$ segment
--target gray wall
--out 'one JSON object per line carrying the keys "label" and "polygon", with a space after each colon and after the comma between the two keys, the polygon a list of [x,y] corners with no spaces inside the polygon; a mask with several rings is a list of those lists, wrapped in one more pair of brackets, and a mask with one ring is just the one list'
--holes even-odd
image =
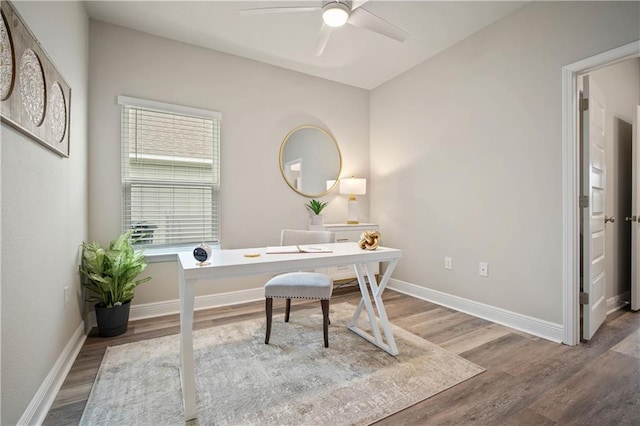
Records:
{"label": "gray wall", "polygon": [[[562,323],[562,196],[561,71],[563,66],[638,39],[639,4],[635,2],[535,2],[528,5],[371,92],[371,153],[372,175],[371,214],[373,221],[379,223],[387,245],[403,247],[404,256],[394,275],[396,279],[558,324]],[[489,277],[479,277],[478,261],[489,262]],[[453,257],[453,270],[444,270],[444,256]]]}
{"label": "gray wall", "polygon": [[[222,112],[221,139],[221,241],[224,248],[254,247],[279,244],[280,229],[287,227],[305,229],[310,221],[304,205],[309,200],[292,191],[281,176],[278,157],[281,143],[290,130],[304,124],[320,125],[335,136],[343,155],[343,176],[369,176],[369,92],[241,58],[96,21],[90,21],[90,82],[89,231],[91,239],[106,243],[120,232],[120,107],[115,103],[118,94]],[[176,262],[151,264],[147,270],[154,280],[137,289],[133,305],[178,299]],[[260,287],[266,282],[264,276],[200,285],[196,291],[200,295]],[[323,212],[328,223],[346,221],[347,199],[334,193],[322,199],[331,202]],[[361,212],[368,212],[368,198],[362,198]]]}
{"label": "gray wall", "polygon": [[640,59],[629,60],[589,73],[602,91],[606,101],[605,133],[606,143],[607,189],[605,205],[606,215],[615,217],[616,222],[607,224],[605,247],[607,259],[606,270],[606,297],[610,299],[616,297],[628,297],[631,277],[631,223],[624,220],[625,216],[631,216],[632,177],[631,172],[631,144],[632,140],[631,125],[636,106],[640,104]]}
{"label": "gray wall", "polygon": [[[16,424],[75,331],[82,323],[81,315],[84,304],[78,294],[77,253],[80,242],[87,238],[87,112],[88,52],[88,21],[83,4],[79,2],[12,2],[72,89],[71,102],[70,158],[63,159],[5,124],[1,125],[1,189],[2,199],[1,222],[2,235],[1,308],[1,349],[2,353],[1,376],[1,423],[5,425]],[[71,303],[65,309],[63,289],[69,285],[73,292]]]}

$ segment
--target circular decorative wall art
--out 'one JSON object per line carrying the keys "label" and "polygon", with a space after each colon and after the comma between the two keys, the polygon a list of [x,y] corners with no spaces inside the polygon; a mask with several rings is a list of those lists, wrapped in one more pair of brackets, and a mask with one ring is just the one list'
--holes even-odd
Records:
{"label": "circular decorative wall art", "polygon": [[44,116],[46,99],[45,88],[44,74],[40,60],[35,52],[31,49],[26,49],[21,59],[19,72],[20,84],[20,89],[22,97],[22,104],[32,122],[37,126],[42,124]]}
{"label": "circular decorative wall art", "polygon": [[0,39],[0,100],[5,100],[10,96],[13,86],[15,74],[14,70],[15,66],[13,44],[9,28],[6,24],[4,13],[1,14]]}
{"label": "circular decorative wall art", "polygon": [[50,90],[48,113],[51,120],[51,128],[53,137],[56,142],[62,142],[66,129],[66,104],[62,88],[58,82],[54,82]]}

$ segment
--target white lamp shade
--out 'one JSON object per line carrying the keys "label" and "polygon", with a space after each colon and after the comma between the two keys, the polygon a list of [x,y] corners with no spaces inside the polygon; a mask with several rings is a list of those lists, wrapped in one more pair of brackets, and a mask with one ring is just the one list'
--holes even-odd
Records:
{"label": "white lamp shade", "polygon": [[366,179],[362,178],[348,178],[344,179],[340,179],[340,194],[355,195],[361,195],[366,194]]}

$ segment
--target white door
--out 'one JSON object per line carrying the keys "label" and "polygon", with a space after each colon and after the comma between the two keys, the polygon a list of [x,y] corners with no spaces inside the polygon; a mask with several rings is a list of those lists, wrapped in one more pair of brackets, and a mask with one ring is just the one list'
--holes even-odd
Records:
{"label": "white door", "polygon": [[587,108],[583,110],[583,126],[582,149],[583,155],[582,174],[582,196],[588,196],[588,207],[583,208],[582,228],[583,236],[583,291],[586,295],[587,300],[583,310],[583,339],[589,340],[604,321],[606,317],[606,301],[605,292],[606,286],[605,263],[605,196],[606,178],[605,155],[605,102],[601,91],[590,77],[586,75],[583,79],[583,92],[588,104]]}
{"label": "white door", "polygon": [[640,196],[637,191],[640,191],[640,131],[640,105],[638,105],[633,113],[632,146],[633,157],[632,164],[632,218],[636,219],[631,221],[632,233],[632,261],[631,296],[631,309],[635,311],[640,309],[640,235],[638,235],[640,223]]}

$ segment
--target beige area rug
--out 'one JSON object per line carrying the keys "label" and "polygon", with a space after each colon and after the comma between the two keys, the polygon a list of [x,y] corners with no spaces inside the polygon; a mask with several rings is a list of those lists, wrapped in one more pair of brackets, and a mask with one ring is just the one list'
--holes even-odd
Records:
{"label": "beige area rug", "polygon": [[[393,357],[345,328],[354,310],[354,305],[343,303],[331,307],[330,348],[323,348],[321,309],[292,309],[290,323],[284,323],[282,315],[274,316],[270,345],[264,345],[264,319],[255,319],[194,331],[194,340],[198,420],[193,424],[266,425],[310,425],[367,424],[385,417],[447,389],[484,371],[478,366],[398,327],[393,328],[400,355]],[[179,335],[172,335],[108,348],[93,387],[80,423],[86,425],[183,425],[179,362]]]}

